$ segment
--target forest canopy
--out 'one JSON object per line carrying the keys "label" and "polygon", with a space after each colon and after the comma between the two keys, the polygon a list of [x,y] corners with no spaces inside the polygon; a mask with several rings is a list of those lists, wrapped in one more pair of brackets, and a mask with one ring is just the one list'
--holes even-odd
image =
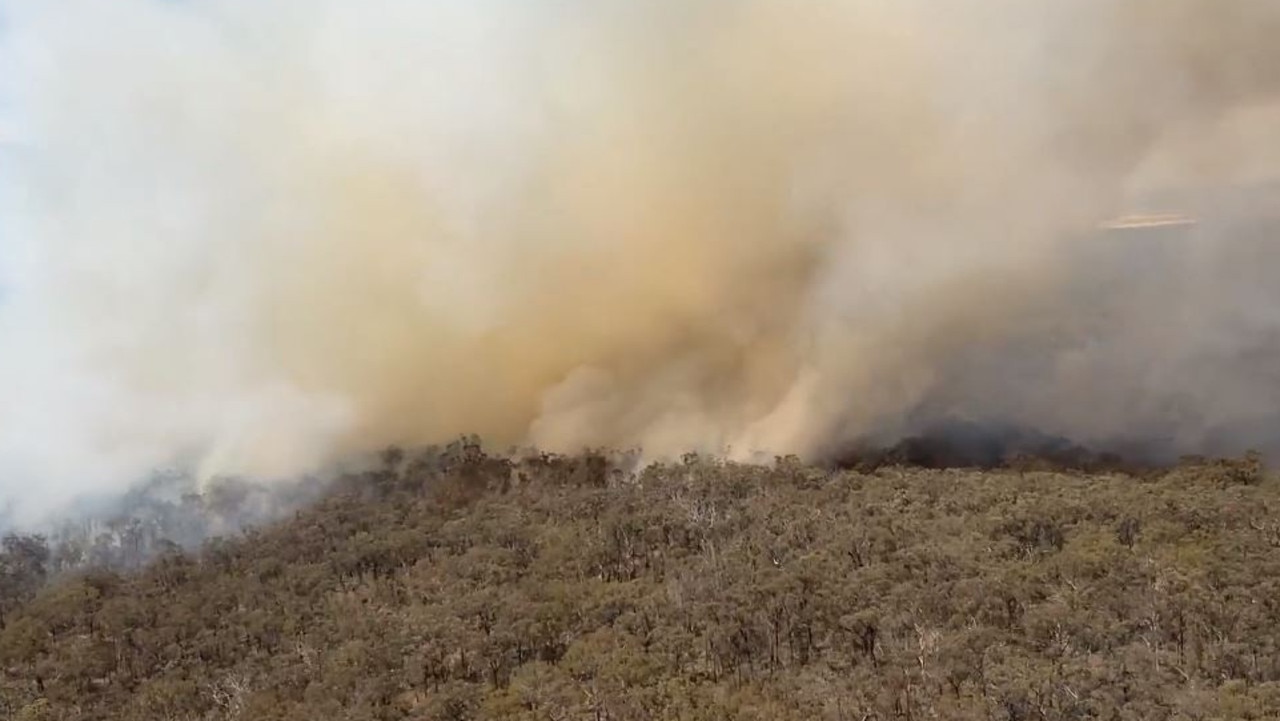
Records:
{"label": "forest canopy", "polygon": [[608,455],[492,457],[468,442],[413,453],[391,450],[373,470],[344,478],[323,498],[286,519],[187,551],[172,543],[142,570],[84,565],[43,578],[57,552],[33,537],[12,537],[3,544],[0,649],[0,716],[22,720],[303,719],[761,719],[1271,719],[1280,703],[1280,484],[1253,459],[1225,462],[1191,459],[1176,468],[1142,474],[1023,466],[984,470],[926,469],[888,463],[846,470],[813,467],[785,457],[770,465],[741,465],[697,456],[627,472],[627,457]]}

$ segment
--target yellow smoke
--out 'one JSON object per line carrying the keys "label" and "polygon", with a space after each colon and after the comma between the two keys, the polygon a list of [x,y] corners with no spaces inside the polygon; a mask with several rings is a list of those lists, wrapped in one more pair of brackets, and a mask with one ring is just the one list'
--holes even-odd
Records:
{"label": "yellow smoke", "polygon": [[32,3],[4,2],[5,96],[25,151],[5,168],[10,241],[9,295],[0,312],[8,346],[0,367],[11,400],[0,414],[0,468],[54,478],[63,495],[193,454],[209,472],[293,473],[349,452],[477,433],[496,443],[643,446],[655,455],[690,450],[812,454],[850,437],[893,425],[934,391],[953,352],[1028,326],[1027,311],[1044,305],[1064,238],[1119,212],[1128,176],[1177,123],[1216,123],[1229,109],[1273,96],[1277,14],[1265,0],[1241,0],[1228,11],[1206,0],[1056,3],[974,0],[958,3],[787,0],[608,2],[319,2],[217,0]]}

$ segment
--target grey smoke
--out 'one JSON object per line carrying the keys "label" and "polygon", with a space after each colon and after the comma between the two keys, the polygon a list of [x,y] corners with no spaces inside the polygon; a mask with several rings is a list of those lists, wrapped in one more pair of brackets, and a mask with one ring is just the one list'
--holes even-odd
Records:
{"label": "grey smoke", "polygon": [[[196,475],[290,476],[391,443],[427,443],[474,431],[499,444],[642,446],[655,457],[696,449],[749,457],[791,452],[817,457],[860,437],[900,435],[944,417],[1015,424],[1098,443],[1145,438],[1178,452],[1252,445],[1280,451],[1272,422],[1280,393],[1273,364],[1278,349],[1270,197],[1247,195],[1279,171],[1280,6],[1266,0],[1150,0],[899,2],[480,0],[469,2],[246,0],[0,0],[0,115],[5,133],[0,199],[0,500],[30,519],[87,493],[118,492],[152,468],[187,461]],[[1136,211],[1188,213],[1200,222],[1152,234],[1097,231],[1100,222]]]}

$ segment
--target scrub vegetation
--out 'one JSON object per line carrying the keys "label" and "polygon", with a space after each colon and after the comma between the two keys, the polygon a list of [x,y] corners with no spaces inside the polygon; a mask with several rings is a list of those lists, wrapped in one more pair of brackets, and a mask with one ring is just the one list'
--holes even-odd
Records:
{"label": "scrub vegetation", "polygon": [[0,556],[0,717],[24,721],[492,719],[622,721],[645,719],[876,720],[1264,719],[1280,713],[1280,485],[1253,456],[1231,462],[1194,459],[1161,471],[1075,470],[1028,458],[984,470],[932,469],[886,461],[841,469],[808,466],[788,457],[761,467],[701,457],[629,471],[627,456],[610,454],[492,456],[466,440],[420,451],[387,450],[377,468],[340,479],[325,496],[282,520],[192,549],[148,540],[157,557],[142,565],[126,558],[123,530],[99,533],[99,547],[72,558],[39,536],[10,536]]}

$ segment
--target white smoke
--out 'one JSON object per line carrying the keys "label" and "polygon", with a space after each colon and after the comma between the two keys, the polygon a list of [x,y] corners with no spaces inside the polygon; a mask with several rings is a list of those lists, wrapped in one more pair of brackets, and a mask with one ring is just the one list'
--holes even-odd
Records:
{"label": "white smoke", "polygon": [[[384,444],[438,441],[472,431],[496,443],[642,446],[655,455],[686,450],[818,454],[864,434],[896,434],[929,414],[990,415],[1087,438],[1171,433],[1186,450],[1205,443],[1214,428],[1261,422],[1278,398],[1261,335],[1275,330],[1263,276],[1236,282],[1216,230],[1203,232],[1195,274],[1180,288],[1166,278],[1121,284],[1122,334],[1053,346],[1046,335],[1094,313],[1069,290],[1096,270],[1065,264],[1073,242],[1127,203],[1134,184],[1212,182],[1266,170],[1251,161],[1275,139],[1272,125],[1232,126],[1272,106],[1279,13],[1268,0],[1238,0],[1228,12],[1209,0],[887,2],[486,0],[255,0],[0,0],[0,107],[5,135],[0,222],[0,495],[22,518],[88,492],[123,487],[153,466],[193,462],[204,472],[285,475]],[[1169,314],[1169,297],[1199,299],[1182,317]],[[1216,129],[1216,150],[1195,146]]]}

